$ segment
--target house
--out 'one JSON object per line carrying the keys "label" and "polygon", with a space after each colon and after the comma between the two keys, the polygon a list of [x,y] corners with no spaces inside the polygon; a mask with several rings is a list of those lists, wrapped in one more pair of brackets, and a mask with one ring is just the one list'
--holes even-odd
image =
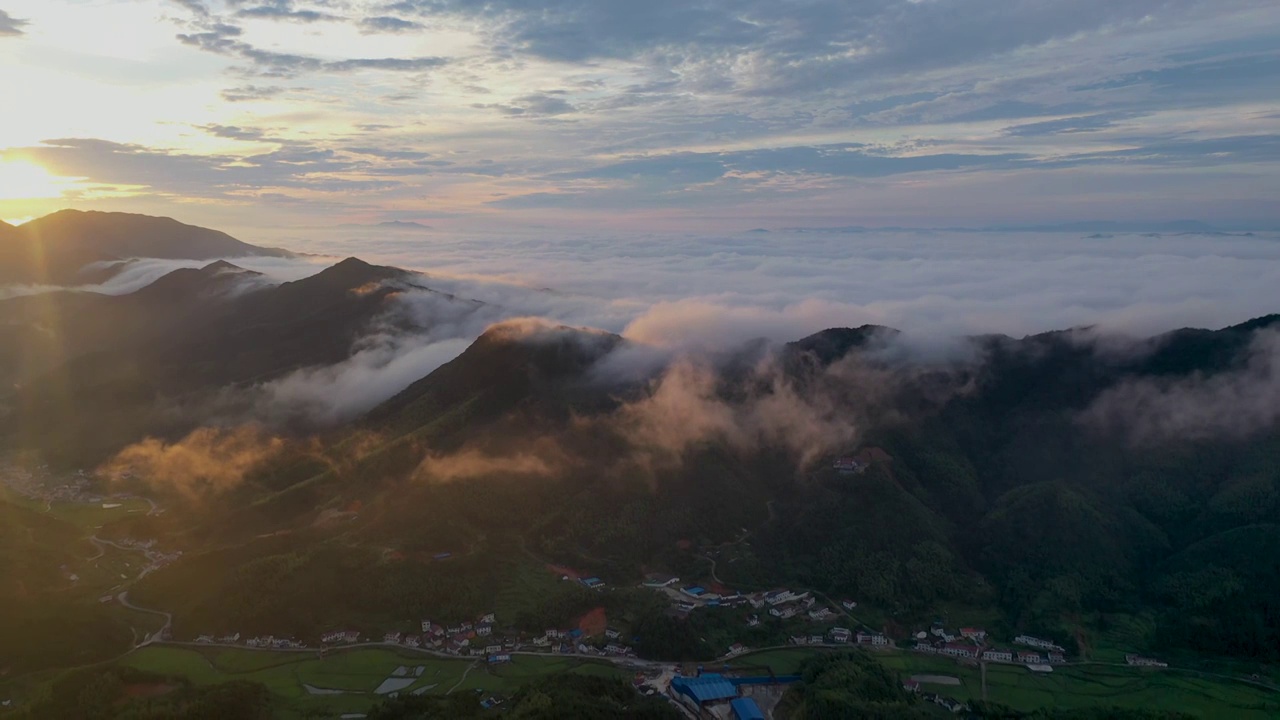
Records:
{"label": "house", "polygon": [[1050,641],[1041,639],[1026,635],[1019,635],[1014,639],[1014,643],[1042,649],[1063,651],[1064,649]]}
{"label": "house", "polygon": [[597,577],[591,577],[589,578],[584,578],[579,580],[580,583],[589,589],[601,589],[606,585],[603,581]]}
{"label": "house", "polygon": [[808,614],[811,620],[820,621],[825,619],[834,615],[828,608],[818,608],[809,611]]}
{"label": "house", "polygon": [[239,633],[234,633],[220,638],[220,642],[224,644],[233,644],[238,643],[241,637]]}
{"label": "house", "polygon": [[481,657],[485,655],[485,649],[478,647],[473,647],[468,650],[468,655],[472,657]]}
{"label": "house", "polygon": [[493,628],[491,624],[484,623],[476,626],[475,629],[476,635],[483,637],[491,635]]}
{"label": "house", "polygon": [[820,635],[809,635],[809,645],[819,645],[823,644],[824,638]]}
{"label": "house", "polygon": [[479,618],[478,622],[492,625],[496,622],[496,614],[492,612],[483,615]]}
{"label": "house", "polygon": [[1013,662],[1013,652],[1009,650],[997,649],[993,648],[987,650],[982,653],[982,659],[994,662]]}
{"label": "house", "polygon": [[805,645],[809,644],[807,636],[793,636],[789,639],[791,644],[800,645]]}
{"label": "house", "polygon": [[840,603],[845,610],[850,611],[854,610],[857,606],[857,602],[850,600],[844,600]]}
{"label": "house", "polygon": [[977,654],[977,649],[972,645],[960,643],[945,643],[939,651],[942,654],[964,658],[974,658]]}
{"label": "house", "polygon": [[926,642],[917,642],[914,647],[914,650],[918,652],[933,653],[938,653],[938,648],[931,644]]}
{"label": "house", "polygon": [[1017,658],[1018,662],[1026,664],[1042,664],[1042,659],[1039,653],[1030,651],[1019,651],[1017,654]]}
{"label": "house", "polygon": [[790,602],[802,600],[808,596],[808,592],[796,593],[790,590],[782,589],[767,592],[763,600],[770,606],[775,606]]}
{"label": "house", "polygon": [[474,625],[470,622],[462,622],[460,626],[462,631],[470,631],[474,629]]}
{"label": "house", "polygon": [[843,643],[848,643],[852,636],[850,629],[839,627],[831,629],[830,634],[831,638],[834,642]]}
{"label": "house", "polygon": [[561,631],[554,629],[548,629],[545,633],[545,637],[549,639],[557,639],[561,638],[563,634]]}
{"label": "house", "polygon": [[383,643],[399,644],[401,642],[402,636],[401,632],[389,632],[384,635]]}
{"label": "house", "polygon": [[498,653],[489,655],[488,659],[488,663],[491,664],[507,663],[512,661],[512,656],[508,653]]}
{"label": "house", "polygon": [[987,634],[985,630],[976,628],[962,627],[960,630],[960,636],[964,638],[979,641],[984,640]]}
{"label": "house", "polygon": [[198,643],[214,643],[214,638],[210,635],[199,635],[196,641]]}
{"label": "house", "polygon": [[658,589],[673,586],[679,582],[679,578],[674,576],[659,574],[648,574],[643,585],[649,588]]}
{"label": "house", "polygon": [[1052,651],[1047,653],[1047,659],[1050,664],[1062,664],[1066,662],[1066,657],[1062,652]]}
{"label": "house", "polygon": [[1126,655],[1126,663],[1132,666],[1155,667],[1167,667],[1167,663],[1162,662],[1156,659],[1139,656],[1135,654]]}
{"label": "house", "polygon": [[484,649],[485,654],[491,654],[500,653],[503,649],[500,644],[489,644]]}
{"label": "house", "polygon": [[461,626],[450,626],[446,628],[446,633],[450,635],[456,635],[463,632],[464,628]]}
{"label": "house", "polygon": [[758,615],[754,614],[748,617],[747,623],[749,627],[756,627],[760,625],[760,620]]}
{"label": "house", "polygon": [[344,633],[343,642],[348,643],[357,643],[360,637],[360,633],[356,631],[348,631]]}
{"label": "house", "polygon": [[432,622],[429,620],[422,620],[420,625],[422,633],[429,633],[432,628]]}
{"label": "house", "polygon": [[616,629],[612,628],[607,628],[605,631],[606,638],[611,639],[619,639],[621,635],[620,631]]}
{"label": "house", "polygon": [[615,643],[610,643],[605,646],[604,651],[606,654],[613,655],[622,655],[626,654],[626,650],[621,646]]}
{"label": "house", "polygon": [[736,643],[728,648],[728,656],[735,656],[740,655],[748,651],[748,648],[744,645],[740,643]]}
{"label": "house", "polygon": [[706,590],[700,586],[690,586],[681,589],[681,593],[691,598],[697,599],[706,595]]}
{"label": "house", "polygon": [[691,603],[684,602],[680,602],[675,605],[676,609],[683,613],[687,613],[694,610],[698,607]]}
{"label": "house", "polygon": [[538,647],[546,647],[550,645],[550,639],[544,636],[534,638],[533,644]]}
{"label": "house", "polygon": [[908,680],[903,683],[903,689],[909,692],[914,693],[920,693],[920,682],[913,680]]}
{"label": "house", "polygon": [[885,636],[879,633],[868,633],[858,632],[855,637],[855,642],[860,645],[887,646],[890,644],[889,639]]}

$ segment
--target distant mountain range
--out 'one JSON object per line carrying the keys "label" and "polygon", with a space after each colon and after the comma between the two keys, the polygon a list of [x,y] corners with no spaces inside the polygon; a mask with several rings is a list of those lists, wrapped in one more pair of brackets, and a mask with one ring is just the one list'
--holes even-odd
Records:
{"label": "distant mountain range", "polygon": [[6,224],[0,227],[0,284],[38,284],[67,285],[102,281],[110,272],[86,270],[91,264],[142,257],[193,260],[253,256],[289,257],[293,254],[284,250],[250,245],[221,232],[184,224],[172,219],[133,214],[62,210],[15,227]]}

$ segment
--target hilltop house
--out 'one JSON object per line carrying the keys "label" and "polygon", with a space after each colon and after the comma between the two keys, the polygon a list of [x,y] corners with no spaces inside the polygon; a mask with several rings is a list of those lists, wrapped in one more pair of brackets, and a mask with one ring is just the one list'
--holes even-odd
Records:
{"label": "hilltop house", "polygon": [[1013,652],[1009,650],[997,649],[992,648],[983,652],[981,657],[985,660],[996,662],[1013,662]]}
{"label": "hilltop house", "polygon": [[848,643],[852,636],[850,629],[839,627],[831,629],[830,634],[831,638],[834,642],[843,643]]}
{"label": "hilltop house", "polygon": [[1042,664],[1042,658],[1039,653],[1030,651],[1018,651],[1017,656],[1018,662],[1026,664]]}
{"label": "hilltop house", "polygon": [[836,459],[833,464],[833,468],[841,474],[860,474],[866,470],[867,465],[857,458],[850,456],[844,456]]}
{"label": "hilltop house", "polygon": [[986,631],[981,629],[976,628],[962,627],[960,630],[960,636],[964,638],[979,641],[986,639]]}

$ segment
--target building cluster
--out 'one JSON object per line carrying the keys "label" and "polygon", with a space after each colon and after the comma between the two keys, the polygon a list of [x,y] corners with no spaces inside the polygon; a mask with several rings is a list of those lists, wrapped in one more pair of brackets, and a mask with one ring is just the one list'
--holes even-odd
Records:
{"label": "building cluster", "polygon": [[[516,635],[501,634],[496,631],[495,613],[486,613],[471,621],[443,625],[423,619],[415,632],[388,631],[381,637],[381,643],[431,651],[464,657],[487,658],[490,663],[510,662],[512,653],[520,650],[543,651],[554,653],[620,657],[633,657],[635,650],[622,642],[622,632],[614,628],[606,629],[603,638],[587,638],[581,629],[562,630],[551,629],[527,642]],[[352,645],[361,643],[361,632],[353,630],[335,630],[321,634],[321,646]],[[284,649],[300,649],[308,646],[292,639],[287,640],[268,636],[247,639],[243,644],[249,647]],[[197,643],[241,644],[241,636],[237,633],[220,638],[203,634],[196,639]]]}
{"label": "building cluster", "polygon": [[798,645],[854,644],[869,648],[886,648],[892,646],[892,640],[883,634],[875,632],[854,632],[847,628],[839,627],[834,627],[825,635],[814,634],[808,635],[798,635],[790,637],[790,644]]}
{"label": "building cluster", "polygon": [[918,633],[914,649],[918,652],[943,655],[957,658],[1002,663],[1017,663],[1029,665],[1061,664],[1066,662],[1065,650],[1052,642],[1025,635],[1016,636],[1013,643],[1033,648],[1033,650],[1017,650],[999,647],[993,644],[989,644],[986,631],[978,628],[962,628],[954,634],[945,629],[941,624],[936,624],[927,632]]}

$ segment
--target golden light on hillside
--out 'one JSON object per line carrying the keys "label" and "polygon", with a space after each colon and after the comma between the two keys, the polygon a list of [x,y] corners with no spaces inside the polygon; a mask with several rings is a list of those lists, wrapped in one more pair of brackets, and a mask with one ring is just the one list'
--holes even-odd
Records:
{"label": "golden light on hillside", "polygon": [[62,196],[64,191],[70,187],[74,180],[55,176],[39,165],[25,160],[0,160],[0,200],[19,200],[57,198]]}

